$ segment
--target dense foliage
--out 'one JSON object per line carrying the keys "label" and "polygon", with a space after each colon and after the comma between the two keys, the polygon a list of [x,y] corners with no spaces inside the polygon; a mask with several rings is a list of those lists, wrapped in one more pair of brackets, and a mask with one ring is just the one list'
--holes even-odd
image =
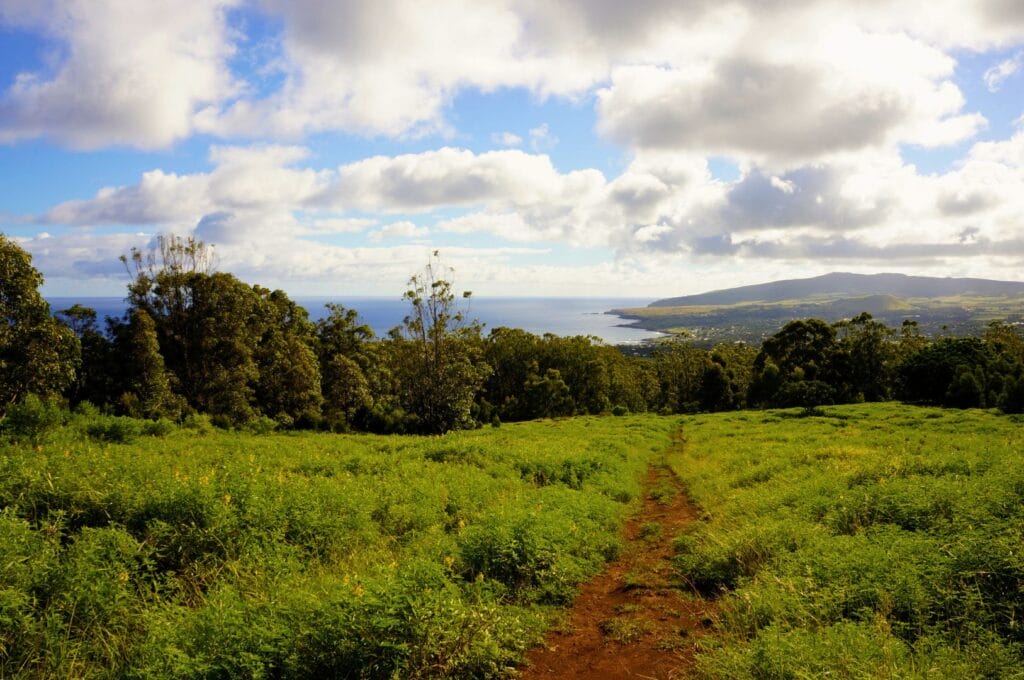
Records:
{"label": "dense foliage", "polygon": [[794,410],[691,416],[684,425],[686,448],[672,464],[707,517],[678,540],[677,567],[686,584],[718,599],[720,619],[714,634],[703,643],[698,674],[710,678],[1000,678],[1019,677],[1024,663],[1024,635],[1019,621],[1024,613],[1024,474],[1019,461],[1024,434],[1019,420],[980,411],[953,411],[888,404],[832,407],[813,417]]}
{"label": "dense foliage", "polygon": [[37,291],[42,279],[26,254],[8,239],[1,242],[5,289],[0,296],[8,323],[0,329],[0,412],[32,392],[42,396],[62,395],[70,405],[89,402],[112,414],[178,421],[202,413],[220,427],[362,430],[383,433],[436,433],[510,421],[604,413],[694,413],[757,407],[804,407],[899,398],[909,402],[957,407],[998,407],[1007,412],[1024,412],[1024,339],[1018,327],[994,321],[982,338],[924,338],[911,320],[894,330],[865,313],[831,325],[819,319],[792,320],[756,348],[741,343],[702,348],[677,337],[660,341],[642,356],[630,356],[591,337],[540,336],[503,326],[486,333],[469,317],[451,283],[452,273],[436,256],[408,281],[409,316],[385,338],[376,338],[354,310],[328,304],[328,315],[316,323],[281,290],[272,291],[215,270],[212,248],[192,239],[159,236],[152,252],[134,251],[123,259],[132,279],[128,287],[128,313],[98,329],[94,311],[77,305],[59,312],[57,324]]}
{"label": "dense foliage", "polygon": [[79,347],[70,331],[51,316],[49,306],[38,291],[43,278],[31,264],[31,257],[11,240],[0,234],[0,418],[6,413],[10,406],[31,393],[42,394],[59,393],[73,382],[79,357]]}
{"label": "dense foliage", "polygon": [[[672,420],[652,418],[579,419],[515,425],[430,438],[292,433],[257,436],[219,431],[193,418],[186,427],[102,415],[85,410],[30,444],[0,444],[0,677],[275,678],[505,677],[545,626],[545,606],[570,601],[578,585],[618,551],[620,526],[653,455],[667,446]],[[31,414],[19,414],[18,423],[28,428]]]}

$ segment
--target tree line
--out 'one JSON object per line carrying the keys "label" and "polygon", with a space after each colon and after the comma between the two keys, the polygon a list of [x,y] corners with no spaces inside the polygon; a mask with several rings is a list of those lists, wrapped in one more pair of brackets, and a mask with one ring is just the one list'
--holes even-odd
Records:
{"label": "tree line", "polygon": [[0,233],[0,417],[29,395],[62,400],[72,407],[87,402],[112,413],[140,418],[182,420],[200,413],[221,427],[275,427],[435,434],[485,424],[570,415],[654,411],[666,414],[762,407],[815,407],[827,404],[894,399],[956,407],[997,407],[1014,414],[1024,411],[1024,340],[1017,328],[994,321],[982,337],[926,338],[911,320],[894,330],[865,314],[833,324],[817,319],[793,320],[757,347],[727,342],[706,350],[678,338],[659,342],[649,356],[628,356],[590,336],[537,335],[504,326],[488,331],[464,314],[448,270],[435,255],[421,272],[410,278],[405,296],[410,311],[401,324],[379,339],[352,309],[329,303],[326,316],[316,322],[282,291],[249,284],[216,269],[211,249],[198,240],[165,236],[149,251],[134,250],[122,258],[130,277],[125,315],[99,322],[94,310],[77,305],[53,314],[38,291],[43,279],[24,250]]}

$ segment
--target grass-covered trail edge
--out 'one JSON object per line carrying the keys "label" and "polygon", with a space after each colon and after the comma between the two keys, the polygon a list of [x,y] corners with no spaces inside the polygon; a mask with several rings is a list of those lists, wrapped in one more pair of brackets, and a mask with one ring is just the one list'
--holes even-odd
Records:
{"label": "grass-covered trail edge", "polygon": [[523,671],[522,680],[573,678],[580,680],[607,680],[611,678],[644,678],[659,680],[682,677],[692,666],[695,643],[703,635],[714,611],[715,603],[688,590],[673,564],[673,539],[698,518],[700,511],[688,499],[677,476],[668,466],[668,460],[680,454],[683,444],[680,432],[675,433],[672,445],[648,471],[644,489],[644,501],[638,513],[630,518],[625,529],[626,544],[620,556],[581,588],[563,623],[547,634],[544,644],[529,653],[529,664]]}

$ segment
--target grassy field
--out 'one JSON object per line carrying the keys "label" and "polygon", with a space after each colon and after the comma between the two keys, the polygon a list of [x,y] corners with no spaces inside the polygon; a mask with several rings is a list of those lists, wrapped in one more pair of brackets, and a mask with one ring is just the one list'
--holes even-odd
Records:
{"label": "grassy field", "polygon": [[681,417],[584,418],[526,423],[430,438],[300,433],[259,435],[158,427],[126,444],[106,442],[117,423],[82,415],[37,444],[0,444],[0,677],[250,678],[321,677],[507,677],[551,620],[552,607],[570,603],[579,584],[619,551],[622,521],[635,506],[646,466],[658,461],[681,421],[686,442],[669,460],[704,513],[676,542],[675,568],[687,588],[714,601],[718,621],[699,643],[698,678],[1024,678],[1024,421],[983,411],[955,411],[884,404],[835,407],[805,418],[798,411],[755,411]]}
{"label": "grassy field", "polygon": [[720,619],[713,641],[702,645],[698,670],[701,678],[1024,678],[1024,421],[988,412],[929,409],[887,404],[828,408],[825,417],[800,417],[798,412],[746,412],[690,417],[684,427],[686,452],[671,462],[706,516],[677,542],[679,573],[702,594],[719,597]]}
{"label": "grassy field", "polygon": [[537,422],[428,438],[298,433],[259,435],[174,429],[160,437],[141,436],[123,445],[94,440],[105,429],[80,417],[39,444],[0,444],[0,677],[251,677],[503,677],[542,632],[550,606],[568,603],[578,585],[618,551],[622,521],[634,504],[647,463],[666,446],[678,419],[626,417]]}

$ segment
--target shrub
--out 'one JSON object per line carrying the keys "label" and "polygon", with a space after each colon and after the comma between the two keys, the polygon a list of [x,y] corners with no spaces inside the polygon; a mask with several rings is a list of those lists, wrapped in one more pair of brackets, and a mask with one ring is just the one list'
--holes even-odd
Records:
{"label": "shrub", "polygon": [[42,441],[46,435],[63,423],[64,413],[61,408],[51,401],[43,399],[34,394],[28,394],[20,403],[16,404],[9,409],[6,417],[2,422],[3,431],[11,438],[16,441],[24,441],[35,443]]}
{"label": "shrub", "polygon": [[[285,414],[279,414],[279,419],[277,420],[264,415],[254,419],[246,425],[246,430],[258,435],[265,435],[274,432],[279,426],[286,429],[291,426],[291,419]],[[288,420],[281,419],[282,416]]]}
{"label": "shrub", "polygon": [[165,418],[155,420],[142,421],[142,433],[147,436],[160,437],[165,436],[175,431],[176,427],[173,422]]}
{"label": "shrub", "polygon": [[214,427],[209,416],[205,414],[198,414],[195,413],[187,415],[182,423],[182,427],[198,434],[207,434],[214,432]]}
{"label": "shrub", "polygon": [[122,416],[100,416],[89,421],[85,427],[86,434],[94,440],[118,443],[128,443],[139,437],[143,432],[143,423],[138,420]]}

